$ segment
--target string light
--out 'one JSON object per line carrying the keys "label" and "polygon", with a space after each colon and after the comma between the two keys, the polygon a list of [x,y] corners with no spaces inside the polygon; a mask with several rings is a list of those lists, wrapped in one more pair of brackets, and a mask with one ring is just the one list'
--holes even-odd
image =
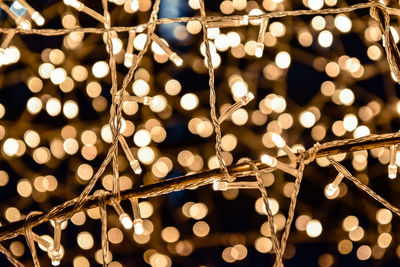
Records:
{"label": "string light", "polygon": [[55,221],[52,221],[54,225],[53,224],[54,229],[53,242],[53,248],[50,252],[50,254],[51,262],[53,266],[57,266],[60,265],[61,255],[61,227],[62,221],[57,220],[53,220]]}
{"label": "string light", "polygon": [[339,185],[343,179],[344,177],[345,176],[341,173],[339,173],[336,177],[334,181],[332,183],[328,184],[325,190],[326,196],[329,198],[335,198],[339,193]]}
{"label": "string light", "polygon": [[216,191],[225,191],[235,189],[257,189],[258,187],[258,186],[257,182],[231,182],[231,183],[224,181],[220,181],[218,182],[213,184],[213,189]]}
{"label": "string light", "polygon": [[34,9],[24,0],[16,0],[20,3],[25,7],[32,20],[39,26],[42,26],[45,22],[45,20],[39,12]]}
{"label": "string light", "polygon": [[392,179],[396,178],[397,174],[396,156],[396,147],[397,146],[394,145],[390,146],[390,162],[388,166],[388,176],[391,180]]}
{"label": "string light", "polygon": [[296,169],[277,160],[276,158],[266,154],[265,154],[261,156],[261,162],[271,167],[279,169],[283,171],[292,175],[293,176],[297,176],[297,171]]}
{"label": "string light", "polygon": [[255,51],[255,56],[258,58],[262,57],[263,52],[264,48],[264,44],[265,34],[268,24],[268,19],[264,19],[261,21],[259,33],[257,40]]}
{"label": "string light", "polygon": [[133,227],[133,223],[129,215],[126,213],[125,212],[121,206],[117,201],[113,199],[112,201],[112,205],[117,213],[119,217],[119,220],[122,225],[125,229],[130,229]]}
{"label": "string light", "polygon": [[122,135],[118,135],[119,141],[123,149],[131,167],[133,170],[135,174],[139,174],[143,171],[142,170],[138,161],[134,158],[130,149],[125,139]]}
{"label": "string light", "polygon": [[253,99],[254,99],[254,95],[250,92],[249,91],[246,95],[238,99],[235,104],[234,104],[227,108],[225,112],[219,117],[218,122],[219,123],[221,124],[225,119],[229,117],[240,108],[246,105]]}
{"label": "string light", "polygon": [[[287,242],[295,211],[297,198],[305,168],[314,161],[323,168],[330,164],[339,172],[334,181],[326,186],[325,194],[329,199],[345,195],[350,189],[342,181],[345,177],[387,208],[379,211],[376,243],[360,246],[355,254],[360,260],[379,257],[379,250],[388,248],[392,240],[390,220],[393,213],[400,216],[400,210],[367,187],[369,180],[366,169],[369,155],[388,166],[388,176],[392,179],[397,176],[396,147],[399,143],[397,134],[370,136],[375,122],[380,120],[379,114],[392,118],[379,99],[371,101],[360,108],[356,106],[359,95],[351,82],[366,79],[385,70],[374,70],[376,63],[368,63],[349,54],[335,59],[324,53],[337,45],[337,33],[361,32],[367,42],[369,59],[378,63],[385,49],[394,81],[399,80],[396,43],[397,31],[390,23],[390,15],[398,15],[399,11],[376,1],[341,8],[323,9],[324,5],[335,6],[337,1],[308,0],[303,3],[307,10],[288,10],[285,1],[264,1],[262,5],[252,1],[223,1],[219,7],[222,13],[228,15],[241,10],[244,15],[222,16],[207,16],[203,1],[189,0],[189,7],[200,10],[201,17],[158,18],[160,1],[116,0],[110,10],[106,1],[102,1],[104,16],[76,0],[63,0],[64,4],[86,14],[100,22],[102,28],[79,27],[78,17],[68,12],[62,15],[63,29],[33,29],[29,17],[38,27],[45,23],[44,17],[23,0],[18,0],[9,6],[0,0],[0,6],[16,24],[16,29],[3,28],[5,36],[1,45],[0,65],[16,63],[22,54],[21,65],[35,65],[26,84],[30,94],[38,94],[27,101],[27,113],[15,125],[24,125],[23,135],[15,134],[8,122],[8,103],[0,106],[0,118],[6,118],[0,127],[1,148],[6,160],[21,178],[16,184],[19,196],[43,203],[64,179],[19,167],[29,158],[44,170],[53,169],[65,158],[75,155],[82,156],[86,163],[73,160],[70,166],[77,180],[69,183],[87,184],[77,199],[67,202],[32,220],[34,227],[53,218],[54,232],[53,243],[33,233],[33,240],[46,248],[53,265],[59,265],[63,252],[61,241],[62,220],[70,219],[77,227],[85,223],[86,213],[77,213],[88,208],[87,215],[102,222],[102,249],[94,256],[99,263],[118,265],[108,248],[108,238],[116,245],[124,239],[121,230],[107,232],[106,204],[113,206],[123,227],[127,229],[134,227],[134,241],[140,244],[154,242],[150,234],[155,230],[166,243],[167,256],[151,248],[144,252],[143,259],[152,266],[171,266],[174,255],[189,256],[198,245],[174,226],[162,228],[152,221],[153,207],[150,202],[138,202],[138,198],[148,198],[184,189],[194,190],[212,182],[214,190],[221,191],[224,198],[231,201],[239,196],[238,190],[259,189],[263,195],[256,203],[256,212],[263,214],[263,203],[270,216],[255,241],[236,234],[226,233],[226,239],[215,234],[218,245],[230,245],[222,251],[222,260],[232,262],[245,260],[250,242],[262,253],[272,251],[276,258],[276,266],[283,266],[283,257],[293,257],[295,249]],[[308,65],[333,80],[324,82],[312,105],[304,108],[285,97],[283,78],[295,68],[298,51],[283,44],[290,39],[313,52],[314,44],[320,54]],[[205,31],[199,54],[189,52],[184,55],[186,67],[201,75],[209,71],[210,101],[211,111],[219,108],[221,116],[217,118],[214,111],[209,118],[202,105],[205,98],[203,91],[187,92],[185,82],[179,83],[177,68],[156,77],[150,71],[169,61],[181,68],[184,60],[177,54],[186,50],[179,46],[175,52],[168,45],[180,41],[185,46],[193,42],[190,36],[200,32],[203,24]],[[33,64],[26,48],[9,46],[20,33],[54,36],[59,35],[65,50],[83,50],[73,60],[61,49],[44,49],[37,58],[43,62]],[[178,113],[194,115],[188,122],[189,131],[205,141],[191,143],[183,150],[164,154],[165,146],[157,144],[171,137],[171,128]],[[200,239],[213,234],[213,226],[206,216],[214,210],[203,202],[183,204],[182,213],[195,221],[192,232]],[[294,182],[284,182],[283,194],[291,200],[288,214],[284,213],[277,200],[267,197],[266,188],[274,183],[276,168],[296,177]],[[367,229],[360,226],[356,217],[347,216],[342,225],[350,240],[338,240],[338,251],[342,254],[350,254],[354,243],[362,240]],[[312,210],[314,214],[297,216],[295,228],[313,238],[322,238],[326,227],[318,219],[322,212]],[[111,15],[123,10],[130,14],[147,11],[154,5],[147,23],[129,27],[111,26]],[[92,73],[82,58],[90,52],[85,34],[103,34],[104,46],[109,62],[93,56]],[[4,215],[14,232],[10,234],[7,226],[1,228],[0,241],[22,234],[21,212],[18,205],[7,209]],[[318,14],[310,22],[311,26],[298,25],[301,30],[293,40],[288,26],[280,21],[267,22],[283,17]],[[269,62],[262,60],[263,70],[254,72],[253,65],[242,69],[222,65],[227,53],[235,60],[243,62],[252,56],[259,58],[272,56]],[[51,129],[46,133],[26,119],[26,115],[33,117],[38,113],[62,124],[60,116],[67,122],[60,131]],[[258,156],[263,149],[275,147],[279,149],[276,158],[264,153],[260,161],[231,165],[237,155],[249,151]],[[372,19],[364,32],[356,27],[361,20],[355,21],[347,12],[370,7]],[[322,105],[330,101],[344,111],[329,128]],[[288,129],[288,141],[299,140],[309,131],[315,145],[306,151],[301,143],[290,148],[282,137]],[[108,107],[110,111],[109,125],[86,123],[84,133],[78,120],[91,116],[103,119]],[[92,114],[86,114],[87,109],[82,109],[81,98],[69,99],[82,85],[86,86],[86,92]],[[94,243],[92,233],[80,232],[77,239],[81,249],[90,249]],[[248,89],[260,95],[265,82],[273,91],[255,105],[244,108],[255,96]],[[359,139],[344,140],[318,144],[326,135],[349,135]],[[9,245],[12,255],[2,245],[0,249],[13,263],[13,256],[23,255],[17,245]],[[215,153],[199,143],[207,143],[214,130],[217,136]],[[120,201],[129,198],[132,205],[133,221],[120,205]],[[230,88],[235,104],[223,104],[223,87]],[[357,173],[357,179],[338,162],[349,159]],[[256,176],[257,182],[240,181],[232,182],[223,181],[252,175]],[[96,184],[113,193],[90,194]],[[167,35],[159,24],[173,23],[175,29]],[[7,172],[0,172],[0,186],[6,186],[9,180]],[[73,258],[74,265],[86,265],[86,255]],[[120,79],[119,63],[130,69],[124,79]],[[96,156],[105,154],[105,159],[98,169],[94,168]],[[154,65],[144,55],[150,46],[153,51]],[[210,168],[221,166],[221,170],[203,171],[205,161]],[[94,203],[101,197],[101,216]],[[188,173],[184,177],[169,179],[175,173]],[[124,33],[129,34],[125,52],[123,48]],[[137,176],[128,177],[128,163]],[[250,22],[249,33],[238,30]],[[231,116],[233,123],[226,123],[221,130],[220,124]],[[126,139],[132,138],[136,146],[129,147]],[[280,242],[275,236],[277,231],[283,231]],[[255,136],[262,131],[262,141],[257,142]],[[119,154],[117,141],[121,144],[124,157]],[[110,95],[102,91],[111,83]],[[103,174],[109,164],[113,174]],[[213,88],[220,78],[224,86]],[[166,96],[157,90],[165,85]],[[61,97],[50,88],[61,89]],[[320,256],[320,262],[334,257]],[[235,28],[227,34],[222,28]],[[327,26],[331,21],[337,31]],[[112,239],[112,232],[122,237]],[[106,152],[104,142],[111,144]],[[257,41],[247,40],[257,35]],[[220,68],[226,77],[219,76]],[[183,140],[177,133],[174,138]],[[174,166],[176,159],[181,166]],[[96,183],[101,176],[101,185]]]}
{"label": "string light", "polygon": [[133,224],[134,226],[135,234],[140,235],[144,233],[144,229],[143,220],[141,217],[140,210],[137,198],[130,198],[130,201],[132,206],[134,218]]}
{"label": "string light", "polygon": [[156,34],[152,34],[151,39],[161,47],[161,49],[165,51],[169,57],[169,58],[177,67],[182,66],[183,62],[182,58],[179,57],[176,53],[172,51],[164,41],[159,38]]}

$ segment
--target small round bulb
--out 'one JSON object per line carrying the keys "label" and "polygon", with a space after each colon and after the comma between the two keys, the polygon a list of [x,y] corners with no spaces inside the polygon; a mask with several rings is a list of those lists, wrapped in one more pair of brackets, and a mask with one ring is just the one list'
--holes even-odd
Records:
{"label": "small round bulb", "polygon": [[326,192],[327,197],[333,197],[337,192],[339,188],[335,184],[331,183],[327,186],[325,193]]}
{"label": "small round bulb", "polygon": [[263,163],[272,167],[275,167],[277,163],[277,160],[274,158],[266,154],[265,154],[261,156],[261,159],[262,163]]}
{"label": "small round bulb", "polygon": [[388,177],[391,179],[393,179],[397,177],[397,167],[394,163],[394,165],[389,164],[388,167]]}
{"label": "small round bulb", "polygon": [[141,219],[136,219],[135,218],[134,223],[135,234],[140,235],[144,233],[144,229],[143,220]]}
{"label": "small round bulb", "polygon": [[131,219],[128,214],[124,213],[123,213],[119,216],[119,220],[125,229],[131,229],[133,227],[133,223]]}

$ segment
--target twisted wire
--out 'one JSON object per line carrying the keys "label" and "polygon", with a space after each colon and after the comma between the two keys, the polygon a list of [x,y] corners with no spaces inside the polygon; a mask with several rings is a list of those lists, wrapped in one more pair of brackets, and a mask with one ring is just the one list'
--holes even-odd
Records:
{"label": "twisted wire", "polygon": [[304,157],[304,153],[301,153],[299,160],[299,165],[293,191],[291,196],[291,200],[288,213],[288,217],[285,225],[284,232],[281,239],[281,249],[280,258],[278,258],[274,265],[275,266],[279,267],[283,266],[283,257],[285,250],[288,238],[289,238],[290,230],[292,222],[293,222],[295,209],[296,207],[298,194],[300,190],[300,186],[303,176],[305,164]]}
{"label": "twisted wire", "polygon": [[[317,10],[296,10],[278,11],[257,15],[238,15],[222,16],[194,17],[164,18],[162,18],[149,22],[127,27],[120,26],[114,27],[110,27],[109,31],[122,32],[132,31],[141,32],[145,29],[151,26],[161,24],[167,24],[177,22],[185,22],[196,21],[209,23],[210,22],[219,22],[226,21],[247,19],[251,20],[271,18],[277,18],[299,16],[322,15],[346,13],[361,9],[369,8],[376,5],[375,3],[368,2],[366,3],[361,3],[339,8],[329,8]],[[79,32],[97,34],[103,34],[107,30],[103,28],[89,28],[73,27],[75,28],[63,29],[38,29],[4,28],[0,28],[0,33],[7,33],[14,30],[18,33],[25,34],[31,34],[47,36],[51,36],[64,35],[73,32]],[[390,8],[382,6],[389,11],[397,10],[399,9]]]}
{"label": "twisted wire", "polygon": [[331,157],[327,157],[329,161],[338,172],[341,173],[348,179],[352,182],[360,189],[366,193],[374,199],[379,202],[388,209],[390,210],[398,216],[400,217],[400,209],[390,203],[378,194],[371,189],[366,185],[362,183],[355,177],[342,165],[336,161]]}
{"label": "twisted wire", "polygon": [[106,195],[103,189],[100,193],[99,202],[100,211],[101,229],[101,244],[102,250],[103,266],[107,266],[107,261],[109,249],[108,239],[107,232],[107,215],[106,204],[107,206],[105,199]]}
{"label": "twisted wire", "polygon": [[[202,21],[203,39],[205,46],[206,58],[207,66],[209,74],[209,81],[210,93],[209,97],[210,109],[210,114],[212,122],[214,127],[216,138],[215,146],[216,154],[219,164],[220,168],[222,171],[226,180],[230,182],[234,181],[234,177],[230,176],[225,162],[223,159],[222,152],[221,143],[222,135],[220,125],[216,111],[216,94],[214,86],[214,71],[210,49],[209,40],[207,34],[207,22]],[[206,13],[205,9],[204,0],[200,0],[200,12],[202,18],[206,18]]]}
{"label": "twisted wire", "polygon": [[242,162],[248,163],[253,170],[257,181],[257,185],[262,197],[262,199],[266,209],[268,221],[270,229],[272,242],[274,251],[276,255],[276,262],[277,260],[282,258],[281,251],[278,239],[277,238],[273,216],[270,206],[267,191],[263,184],[259,169],[254,162],[254,161],[248,158],[244,158],[239,161],[239,163],[244,163]]}
{"label": "twisted wire", "polygon": [[0,253],[2,253],[13,266],[18,267],[24,267],[25,265],[20,262],[16,259],[14,257],[10,252],[10,251],[5,248],[1,243],[0,245]]}
{"label": "twisted wire", "polygon": [[[119,129],[116,135],[113,140],[112,144],[109,150],[105,159],[98,170],[81,193],[75,204],[75,208],[66,214],[65,218],[69,219],[75,212],[75,210],[79,210],[82,206],[84,202],[86,197],[87,197],[99,178],[100,178],[108,164],[113,156],[113,153],[116,148],[118,144],[118,139]],[[155,29],[155,23],[154,26],[148,28],[147,34],[147,38],[143,49],[139,52],[128,72],[125,76],[121,88],[121,95],[124,93],[128,85],[133,78],[133,74],[148,48],[150,43],[151,36]],[[153,6],[153,9],[150,17],[150,21],[156,20],[159,8],[160,0],[156,0]],[[122,106],[121,104],[123,99],[124,98],[120,97],[118,101],[118,106],[116,114],[116,118],[112,119],[112,124],[114,120],[115,121],[120,121],[122,114]]]}
{"label": "twisted wire", "polygon": [[38,211],[30,211],[26,216],[24,222],[24,233],[26,241],[31,252],[31,254],[33,261],[35,267],[40,267],[40,263],[37,256],[37,253],[34,241],[33,235],[31,218],[35,215],[42,214],[42,212]]}

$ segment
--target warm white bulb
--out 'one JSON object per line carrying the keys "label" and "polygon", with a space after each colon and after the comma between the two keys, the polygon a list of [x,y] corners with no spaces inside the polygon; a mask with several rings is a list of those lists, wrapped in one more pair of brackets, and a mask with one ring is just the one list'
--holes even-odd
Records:
{"label": "warm white bulb", "polygon": [[122,213],[119,217],[119,219],[121,223],[125,229],[131,229],[133,227],[133,223],[131,219],[128,214],[124,213]]}
{"label": "warm white bulb", "polygon": [[140,235],[144,233],[144,229],[143,220],[141,219],[135,219],[134,224],[135,234]]}
{"label": "warm white bulb", "polygon": [[263,54],[264,44],[260,43],[257,43],[255,49],[255,55],[257,58],[261,58]]}
{"label": "warm white bulb", "polygon": [[228,183],[223,181],[214,181],[213,183],[213,187],[214,191],[226,191],[227,189]]}
{"label": "warm white bulb", "polygon": [[61,251],[52,250],[50,253],[51,260],[51,264],[54,266],[56,266],[60,265],[60,261]]}
{"label": "warm white bulb", "polygon": [[38,26],[42,26],[45,22],[45,19],[41,16],[39,12],[35,11],[31,16],[31,18]]}
{"label": "warm white bulb", "polygon": [[83,3],[80,2],[76,0],[64,0],[64,4],[71,6],[79,10],[81,10],[83,7]]}
{"label": "warm white bulb", "polygon": [[326,190],[326,194],[329,198],[330,197],[334,196],[337,190],[338,190],[338,186],[334,185],[336,184],[330,183],[327,188]]}
{"label": "warm white bulb", "polygon": [[135,174],[141,174],[142,170],[138,161],[136,160],[134,160],[130,162],[130,165],[133,170],[134,170]]}
{"label": "warm white bulb", "polygon": [[130,67],[132,66],[133,58],[133,54],[131,53],[126,53],[124,59],[124,65],[129,68]]}
{"label": "warm white bulb", "polygon": [[394,165],[389,164],[388,167],[388,177],[391,179],[393,179],[397,177],[397,167],[394,163]]}
{"label": "warm white bulb", "polygon": [[182,58],[179,57],[176,53],[172,53],[169,58],[171,59],[169,60],[172,60],[175,65],[179,67],[183,65],[183,61]]}
{"label": "warm white bulb", "polygon": [[286,143],[284,139],[279,135],[275,133],[273,133],[272,136],[272,140],[274,143],[278,148],[282,148],[285,147]]}
{"label": "warm white bulb", "polygon": [[261,158],[262,163],[263,163],[272,167],[275,167],[277,163],[277,162],[276,158],[270,156],[266,154],[264,155],[262,155]]}

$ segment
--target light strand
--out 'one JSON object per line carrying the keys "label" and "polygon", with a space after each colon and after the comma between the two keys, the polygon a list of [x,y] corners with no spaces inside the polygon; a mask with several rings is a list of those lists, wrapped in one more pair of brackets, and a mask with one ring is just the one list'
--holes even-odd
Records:
{"label": "light strand", "polygon": [[[304,153],[304,162],[309,164],[316,158],[328,157],[333,155],[382,147],[387,147],[394,144],[400,144],[400,137],[399,132],[386,134],[365,136],[357,139],[351,139],[337,140],[320,144],[316,150],[314,146]],[[217,179],[220,179],[224,177],[220,170],[216,169],[175,178],[149,185],[134,188],[121,192],[121,200],[128,199],[132,197],[145,198],[158,196],[185,189],[192,187],[196,187],[208,185]],[[77,212],[91,208],[97,207],[99,202],[98,196],[89,196],[83,200],[78,209],[75,207],[79,200],[79,197],[65,202],[58,206],[54,207],[49,211],[42,215],[33,215],[31,221],[32,227],[36,226],[55,218],[64,218],[71,216]],[[0,241],[10,239],[23,233],[24,220],[10,223],[6,225],[0,226]],[[229,171],[232,176],[238,177],[251,175],[253,172],[248,164],[240,164],[229,166]],[[256,166],[260,169],[260,174],[276,170],[266,166],[259,161],[255,161]],[[107,204],[112,202],[112,195],[107,192],[106,199]],[[283,161],[288,159],[286,155],[276,157]],[[400,216],[400,210],[397,214]]]}
{"label": "light strand", "polygon": [[101,242],[102,252],[103,266],[107,266],[107,261],[109,252],[109,248],[107,230],[107,214],[105,198],[105,193],[104,191],[100,191],[99,204],[100,210],[101,230]]}
{"label": "light strand", "polygon": [[[225,178],[229,182],[234,181],[234,177],[230,176],[225,162],[223,158],[222,153],[221,143],[222,135],[221,130],[216,111],[216,94],[214,86],[214,70],[212,61],[211,56],[210,46],[207,31],[207,23],[202,20],[203,41],[205,45],[206,59],[209,77],[209,83],[210,93],[209,97],[210,109],[210,114],[212,122],[214,127],[216,139],[215,144],[216,155],[219,163],[219,166],[223,173]],[[202,18],[206,18],[206,13],[205,9],[204,0],[200,0],[200,12]]]}

